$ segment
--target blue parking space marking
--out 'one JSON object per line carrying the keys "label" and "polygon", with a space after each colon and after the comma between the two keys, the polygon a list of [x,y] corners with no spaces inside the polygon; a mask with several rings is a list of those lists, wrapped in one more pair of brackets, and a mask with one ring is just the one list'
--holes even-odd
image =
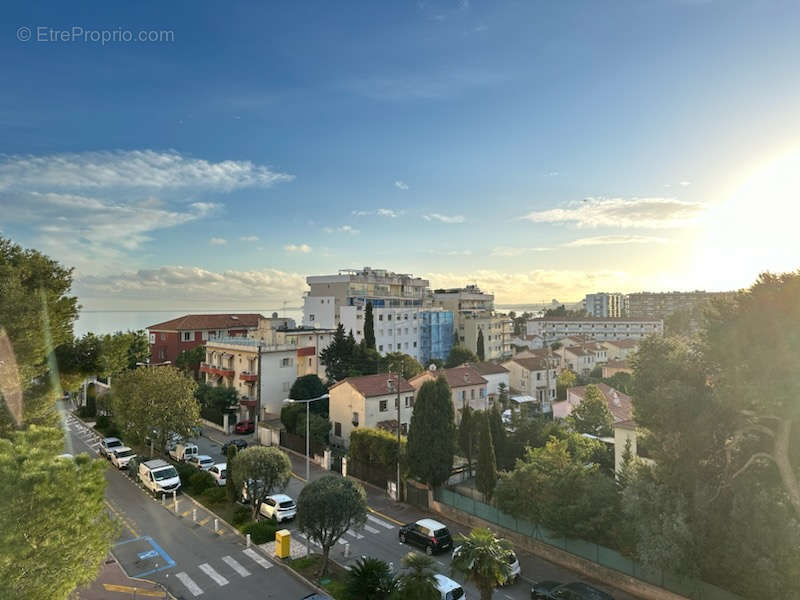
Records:
{"label": "blue parking space marking", "polygon": [[138,555],[139,560],[143,560],[151,558],[158,556],[158,552],[155,550],[149,550],[151,551],[140,553]]}
{"label": "blue parking space marking", "polygon": [[[141,537],[122,541],[114,545],[114,549],[135,542],[145,542],[151,549],[139,552],[136,552],[131,558],[134,556],[140,561],[148,561],[155,567],[135,574],[131,573],[129,577],[142,577],[171,568],[177,563],[149,536]],[[158,566],[159,562],[163,562],[162,566]],[[156,561],[160,557],[162,561]],[[122,562],[129,562],[124,560]],[[133,565],[128,564],[129,567]]]}
{"label": "blue parking space marking", "polygon": [[164,566],[132,576],[134,577],[141,577],[173,567],[176,563],[153,539],[146,535],[145,539],[150,543],[153,548],[162,558],[166,563]]}

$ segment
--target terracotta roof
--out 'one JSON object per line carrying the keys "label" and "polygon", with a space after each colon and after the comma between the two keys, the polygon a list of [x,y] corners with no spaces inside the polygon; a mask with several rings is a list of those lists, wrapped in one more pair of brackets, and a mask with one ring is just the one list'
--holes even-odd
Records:
{"label": "terracotta roof", "polygon": [[438,378],[439,374],[444,375],[450,388],[454,388],[484,384],[489,382],[472,366],[462,366],[454,368],[441,369],[434,371],[426,371],[411,379],[412,384],[424,383],[423,379]]}
{"label": "terracotta roof", "polygon": [[473,367],[480,375],[502,374],[510,372],[500,364],[487,361],[482,362],[474,363],[469,363],[469,366]]}
{"label": "terracotta roof", "polygon": [[[631,420],[633,417],[633,412],[631,398],[627,395],[611,387],[604,383],[593,384],[599,389],[603,396],[612,415],[615,424]],[[583,400],[587,386],[580,386],[568,388],[568,394],[574,394]]]}
{"label": "terracotta roof", "polygon": [[580,346],[569,346],[571,347],[564,348],[564,350],[576,356],[585,356],[590,355],[594,353],[592,350],[586,349]]}
{"label": "terracotta roof", "polygon": [[534,357],[532,358],[514,358],[509,362],[514,362],[526,369],[530,371],[540,371],[547,370],[547,363],[545,359],[540,357]]}
{"label": "terracotta roof", "polygon": [[[337,383],[329,389],[332,390],[346,383],[350,384],[353,388],[366,398],[393,394],[397,393],[396,383],[397,379],[395,375],[384,373],[379,374],[347,378]],[[400,393],[414,392],[415,390],[406,379],[401,377],[400,380]]]}
{"label": "terracotta roof", "polygon": [[625,369],[631,369],[627,360],[609,360],[604,366],[608,368]]}
{"label": "terracotta roof", "polygon": [[515,357],[522,358],[543,358],[547,357],[550,351],[545,348],[540,349],[527,349],[522,351],[515,354]]}
{"label": "terracotta roof", "polygon": [[256,313],[237,313],[233,314],[207,314],[203,315],[197,314],[187,315],[146,327],[151,331],[171,331],[217,329],[254,328],[258,326],[258,322],[263,316]]}

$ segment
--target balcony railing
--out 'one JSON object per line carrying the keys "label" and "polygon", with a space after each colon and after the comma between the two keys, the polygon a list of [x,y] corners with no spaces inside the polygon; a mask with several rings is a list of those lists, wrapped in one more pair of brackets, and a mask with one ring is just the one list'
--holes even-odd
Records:
{"label": "balcony railing", "polygon": [[233,368],[224,367],[207,363],[200,363],[200,372],[209,373],[209,374],[227,377],[233,377],[235,372]]}
{"label": "balcony railing", "polygon": [[259,376],[255,373],[246,371],[242,371],[239,375],[240,380],[247,382],[257,382]]}

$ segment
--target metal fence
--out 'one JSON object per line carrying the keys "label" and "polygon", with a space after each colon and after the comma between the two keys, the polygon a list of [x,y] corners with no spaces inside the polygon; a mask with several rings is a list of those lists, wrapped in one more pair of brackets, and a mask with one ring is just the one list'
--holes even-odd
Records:
{"label": "metal fence", "polygon": [[743,600],[738,596],[705,582],[679,577],[666,571],[649,569],[637,562],[625,557],[613,550],[592,542],[561,537],[542,526],[523,519],[518,519],[499,510],[495,507],[439,486],[435,489],[434,496],[437,501],[459,510],[517,533],[578,556],[607,568],[615,570],[649,583],[695,600]]}
{"label": "metal fence", "polygon": [[[283,446],[301,454],[306,454],[306,441],[304,436],[296,435],[284,430],[280,430],[280,446]],[[310,456],[318,455],[321,456],[324,452],[324,447],[316,440],[312,437],[309,442]]]}

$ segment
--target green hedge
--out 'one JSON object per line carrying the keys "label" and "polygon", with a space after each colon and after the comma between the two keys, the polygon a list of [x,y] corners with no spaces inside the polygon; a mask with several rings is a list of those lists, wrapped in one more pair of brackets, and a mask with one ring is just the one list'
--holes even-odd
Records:
{"label": "green hedge", "polygon": [[210,488],[217,487],[213,477],[207,472],[202,470],[198,470],[193,467],[194,473],[189,477],[188,486],[190,492],[197,494],[201,494]]}
{"label": "green hedge", "polygon": [[252,509],[248,506],[235,506],[232,519],[232,524],[241,530],[243,526],[249,523],[252,513]]}
{"label": "green hedge", "polygon": [[221,504],[226,502],[227,498],[225,487],[215,486],[207,489],[201,493],[201,499],[204,504]]}
{"label": "green hedge", "polygon": [[278,529],[278,526],[270,520],[261,520],[259,521],[251,522],[241,528],[242,534],[251,534],[251,541],[256,544],[261,544],[275,540],[275,533]]}
{"label": "green hedge", "polygon": [[[394,468],[396,464],[397,440],[396,435],[384,430],[367,428],[359,428],[350,433],[350,443],[349,454],[351,458],[364,464],[379,466],[385,468]],[[401,468],[405,471],[406,443],[406,438],[401,436]]]}

